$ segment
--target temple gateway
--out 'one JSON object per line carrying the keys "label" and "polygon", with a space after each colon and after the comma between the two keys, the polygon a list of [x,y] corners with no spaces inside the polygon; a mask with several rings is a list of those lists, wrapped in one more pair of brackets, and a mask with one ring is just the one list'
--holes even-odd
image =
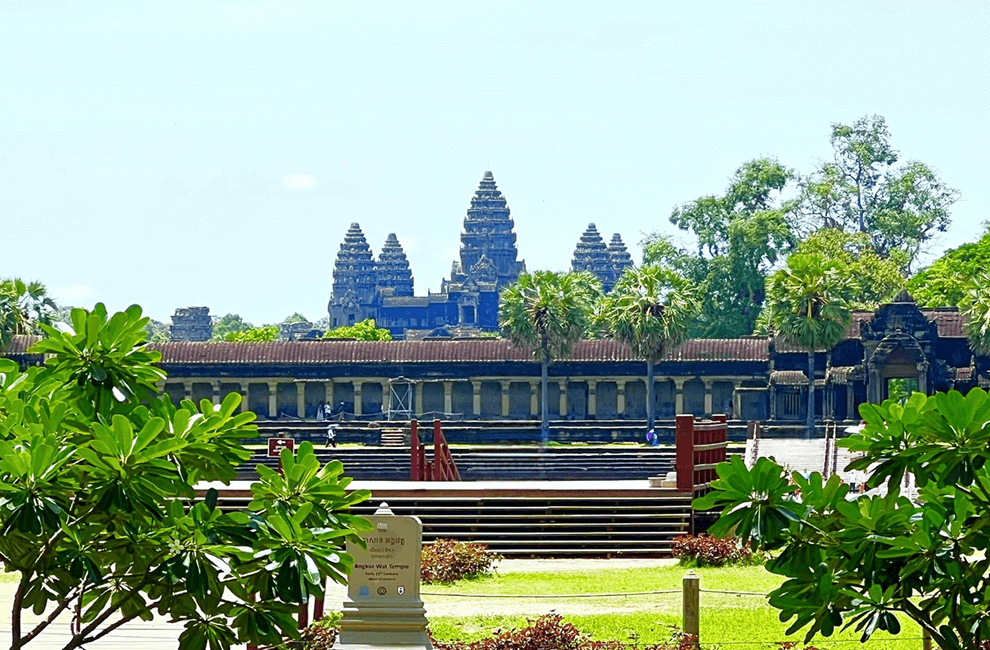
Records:
{"label": "temple gateway", "polygon": [[[452,263],[450,276],[442,282],[440,292],[415,297],[412,270],[396,234],[389,234],[380,254],[376,260],[358,223],[351,223],[335,260],[331,298],[328,305],[330,327],[344,326],[369,318],[374,318],[378,326],[388,328],[395,339],[417,339],[429,336],[446,336],[498,331],[498,303],[500,291],[526,271],[525,261],[519,260],[513,221],[506,201],[489,170],[485,173],[467,211],[460,237],[460,257]],[[578,241],[571,267],[575,271],[588,271],[599,277],[608,291],[632,260],[619,234],[615,234],[607,247],[593,223]]]}

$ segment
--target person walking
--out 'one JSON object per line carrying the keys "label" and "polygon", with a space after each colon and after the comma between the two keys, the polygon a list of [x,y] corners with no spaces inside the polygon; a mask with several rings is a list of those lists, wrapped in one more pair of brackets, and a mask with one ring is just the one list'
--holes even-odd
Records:
{"label": "person walking", "polygon": [[327,425],[326,432],[326,436],[325,447],[330,447],[337,448],[336,433],[332,423]]}

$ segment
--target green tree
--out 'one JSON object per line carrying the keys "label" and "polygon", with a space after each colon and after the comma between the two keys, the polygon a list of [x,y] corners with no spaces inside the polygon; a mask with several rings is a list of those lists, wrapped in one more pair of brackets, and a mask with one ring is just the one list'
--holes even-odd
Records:
{"label": "green tree", "polygon": [[891,300],[906,286],[902,271],[906,264],[906,255],[901,251],[893,251],[889,257],[882,257],[874,250],[868,236],[863,233],[848,233],[836,228],[824,228],[814,232],[798,244],[795,254],[817,254],[838,265],[843,275],[857,279],[859,293],[852,305],[858,309],[874,309],[879,305]]}
{"label": "green tree", "polygon": [[282,322],[286,324],[309,322],[309,321],[305,316],[298,312],[294,312],[294,313],[284,319]]}
{"label": "green tree", "polygon": [[538,271],[531,274],[522,274],[516,283],[504,289],[500,296],[500,327],[514,345],[531,350],[541,364],[541,440],[545,444],[549,437],[548,394],[548,368],[552,360],[567,355],[572,347],[591,327],[595,295],[594,286],[601,293],[597,279],[587,273],[557,273],[546,271]]}
{"label": "green tree", "polygon": [[908,282],[908,289],[919,305],[930,307],[960,306],[965,296],[967,283],[980,273],[990,269],[990,228],[984,223],[984,232],[978,241],[965,244],[947,251],[931,265],[915,274]]}
{"label": "green tree", "polygon": [[54,300],[47,295],[46,287],[39,281],[25,282],[18,278],[0,279],[0,347],[5,346],[14,335],[33,334],[40,333],[39,325],[51,323],[58,308]]}
{"label": "green tree", "polygon": [[238,331],[231,332],[224,336],[223,341],[232,342],[266,342],[277,341],[281,338],[278,325],[267,325]]}
{"label": "green tree", "polygon": [[[719,519],[709,532],[717,537],[732,534],[762,550],[779,551],[766,567],[786,580],[770,595],[769,604],[780,610],[781,621],[793,620],[788,634],[806,627],[806,643],[819,633],[829,637],[835,629],[855,627],[866,641],[877,629],[897,634],[901,628],[895,613],[904,614],[928,631],[937,647],[947,650],[981,648],[990,637],[987,594],[990,589],[990,559],[986,554],[990,512],[990,396],[978,388],[964,396],[956,391],[928,396],[915,392],[903,404],[893,400],[859,406],[865,430],[838,442],[860,457],[848,467],[869,472],[867,487],[879,489],[850,501],[850,488],[834,475],[826,481],[816,472],[806,479],[796,472],[790,477],[774,462],[762,458],[749,470],[739,456],[716,467],[719,478],[711,484],[712,492],[695,502],[695,509],[723,509]],[[918,490],[910,499],[901,493],[905,475],[914,476]]]}
{"label": "green tree", "polygon": [[679,248],[668,238],[655,233],[644,241],[644,265],[656,265],[671,269],[703,288],[703,312],[690,331],[691,337],[730,338],[751,333],[765,298],[765,281],[768,273],[795,245],[796,237],[790,221],[793,205],[782,199],[782,192],[796,174],[771,157],[746,162],[734,174],[725,193],[720,196],[706,196],[674,208],[670,221],[695,236],[695,248],[691,250]]}
{"label": "green tree", "polygon": [[[349,506],[370,496],[367,492],[344,493],[349,481],[336,461],[321,467],[309,443],[301,444],[297,457],[283,451],[284,477],[261,465],[247,512],[221,512],[215,489],[198,498],[194,487],[201,482],[234,480],[239,465],[252,457],[241,441],[257,435],[253,413],[237,413],[241,397],[233,392],[219,405],[154,398],[155,384],[165,380],[158,353],[146,348],[146,319],[136,305],[109,318],[103,304],[90,311],[74,309],[71,333],[43,325],[46,336],[30,352],[47,355],[45,365],[20,372],[16,363],[0,358],[0,561],[6,571],[19,574],[11,611],[12,649],[19,650],[38,638],[63,611],[74,619],[63,648],[70,650],[92,643],[137,618],[150,621],[153,610],[185,626],[178,642],[183,649],[225,649],[240,643],[278,644],[283,636],[298,637],[293,614],[312,595],[322,595],[326,578],[344,583],[353,561],[341,544],[370,528],[366,520],[347,514]],[[27,629],[21,611],[30,609],[47,617]]]}
{"label": "green tree", "polygon": [[252,324],[245,321],[237,314],[229,313],[215,320],[212,333],[211,340],[216,341],[232,340],[226,337],[235,333],[245,332],[256,328]]}
{"label": "green tree", "polygon": [[844,273],[839,264],[816,254],[801,255],[795,254],[787,258],[787,266],[773,275],[768,282],[768,318],[775,331],[787,339],[807,350],[808,365],[807,434],[810,438],[814,432],[814,417],[815,403],[814,370],[815,350],[822,349],[829,350],[841,341],[851,320],[851,305],[857,293],[857,287],[850,277]]}
{"label": "green tree", "polygon": [[604,300],[597,317],[617,339],[629,345],[635,354],[645,359],[647,367],[647,428],[653,429],[655,416],[654,389],[654,368],[667,350],[684,340],[691,323],[701,311],[701,300],[696,286],[673,271],[659,267],[628,268]]}
{"label": "green tree", "polygon": [[964,294],[960,302],[961,311],[966,320],[965,327],[971,346],[977,353],[985,355],[990,354],[990,272],[985,271],[977,273],[963,284]]}
{"label": "green tree", "polygon": [[949,209],[959,196],[957,191],[945,185],[931,168],[921,162],[912,160],[897,168],[898,154],[891,145],[889,132],[883,116],[866,116],[849,125],[833,123],[830,138],[834,153],[833,160],[822,164],[801,182],[801,195],[797,209],[808,229],[835,228],[866,234],[878,255],[887,258],[900,251],[909,267],[937,233],[945,231],[950,223]]}
{"label": "green tree", "polygon": [[388,341],[393,340],[389,329],[377,327],[375,319],[366,319],[352,325],[339,327],[326,331],[323,336],[324,339],[333,339],[350,338],[365,341]]}

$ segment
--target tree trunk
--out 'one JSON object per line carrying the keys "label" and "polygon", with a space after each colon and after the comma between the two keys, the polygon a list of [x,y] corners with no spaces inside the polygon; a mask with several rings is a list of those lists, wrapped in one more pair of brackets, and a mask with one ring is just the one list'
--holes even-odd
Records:
{"label": "tree trunk", "polygon": [[814,438],[815,430],[815,350],[811,348],[808,353],[808,387],[807,414],[806,427],[807,425],[806,437],[810,439]]}
{"label": "tree trunk", "polygon": [[544,339],[543,346],[541,364],[541,445],[545,446],[548,442],[549,438],[548,394],[548,379],[549,347],[548,342]]}
{"label": "tree trunk", "polygon": [[647,360],[647,430],[653,430],[655,422],[655,397],[654,364],[651,360]]}

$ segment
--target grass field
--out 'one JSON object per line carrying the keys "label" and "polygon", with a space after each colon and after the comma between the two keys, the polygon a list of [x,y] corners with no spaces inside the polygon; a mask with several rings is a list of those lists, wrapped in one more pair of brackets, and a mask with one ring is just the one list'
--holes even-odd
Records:
{"label": "grass field", "polygon": [[[457,583],[448,586],[424,585],[432,630],[438,640],[475,640],[488,636],[495,630],[524,626],[529,619],[554,610],[594,639],[627,641],[637,637],[640,643],[656,643],[669,640],[673,627],[681,624],[680,593],[674,594],[577,598],[567,595],[668,590],[679,590],[686,569],[676,566],[509,574]],[[787,625],[778,621],[778,611],[769,607],[764,597],[717,594],[702,592],[701,641],[706,648],[717,644],[725,649],[776,648],[779,641],[802,642],[803,634],[785,636]],[[697,569],[703,589],[767,593],[780,584],[780,578],[758,566],[718,569]],[[854,648],[904,650],[921,648],[920,629],[904,619],[904,629],[899,637],[878,633],[864,646],[853,629],[829,638],[817,638],[811,643],[819,648]],[[559,594],[559,598],[541,599],[501,598],[510,595]],[[479,594],[481,598],[464,599],[430,594],[456,594]]]}

